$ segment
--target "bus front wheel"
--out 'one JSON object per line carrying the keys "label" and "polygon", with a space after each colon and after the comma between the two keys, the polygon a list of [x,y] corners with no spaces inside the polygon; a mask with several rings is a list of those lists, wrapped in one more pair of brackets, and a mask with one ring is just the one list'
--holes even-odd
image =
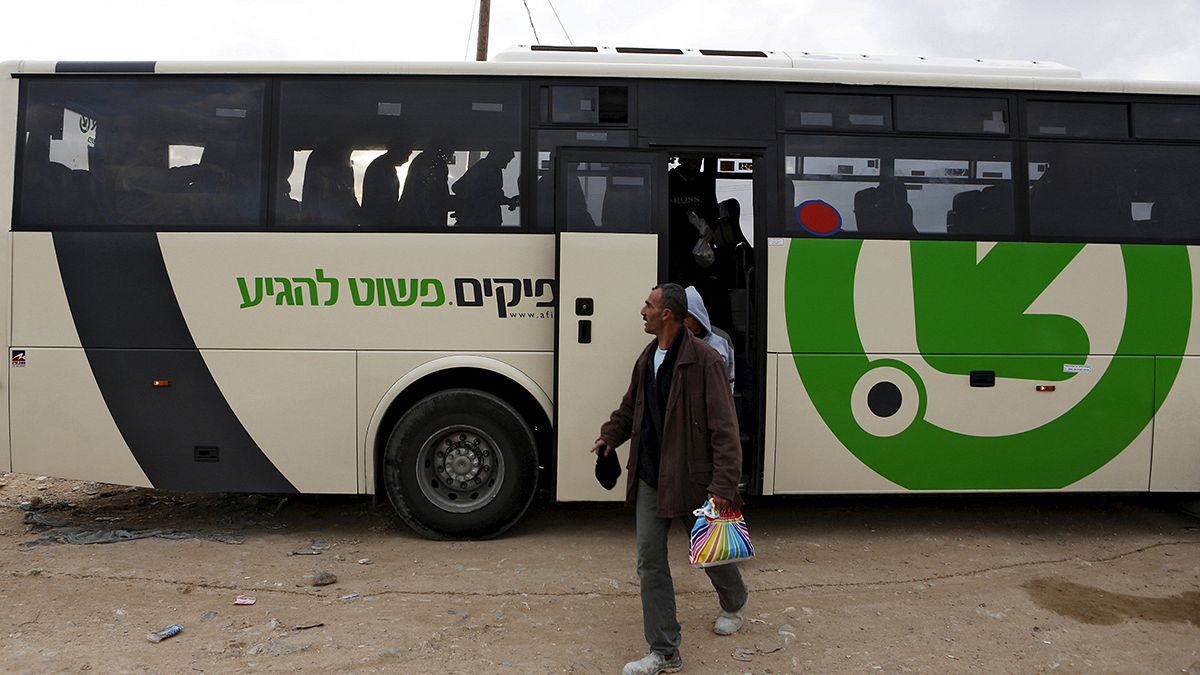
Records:
{"label": "bus front wheel", "polygon": [[517,411],[498,397],[479,390],[455,389],[434,393],[415,404],[397,422],[384,448],[383,471],[388,497],[401,518],[421,536],[438,539],[467,539],[495,537],[511,527],[525,513],[534,496],[537,478],[537,454],[533,433]]}

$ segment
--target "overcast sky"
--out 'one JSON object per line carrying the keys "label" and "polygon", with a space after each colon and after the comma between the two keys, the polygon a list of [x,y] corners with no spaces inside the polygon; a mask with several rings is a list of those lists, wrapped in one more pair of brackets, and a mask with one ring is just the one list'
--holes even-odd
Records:
{"label": "overcast sky", "polygon": [[[1053,60],[1078,68],[1087,77],[1200,81],[1200,0],[903,0],[837,0],[553,0],[573,43],[594,45],[723,48]],[[10,3],[0,26],[0,60],[262,60],[461,60],[474,54],[471,18],[478,0],[391,1],[315,0],[60,0],[33,2]],[[525,2],[543,45],[568,42],[546,0],[493,0],[490,53],[535,40]]]}

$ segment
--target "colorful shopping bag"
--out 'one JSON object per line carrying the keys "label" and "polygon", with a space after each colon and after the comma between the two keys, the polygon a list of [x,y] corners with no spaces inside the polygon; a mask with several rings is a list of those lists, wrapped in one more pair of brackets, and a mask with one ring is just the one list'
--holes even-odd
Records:
{"label": "colorful shopping bag", "polygon": [[711,500],[707,500],[702,506],[693,512],[697,519],[691,531],[690,542],[690,563],[693,567],[704,568],[747,560],[754,556],[753,547],[744,518],[740,510],[718,512]]}

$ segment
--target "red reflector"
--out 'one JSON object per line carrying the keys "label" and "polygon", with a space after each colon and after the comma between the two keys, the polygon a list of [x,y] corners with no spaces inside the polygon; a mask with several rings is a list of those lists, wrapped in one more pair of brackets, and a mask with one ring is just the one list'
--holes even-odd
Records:
{"label": "red reflector", "polygon": [[1057,388],[1053,385],[1036,385],[1036,391],[1041,392],[1054,392]]}
{"label": "red reflector", "polygon": [[152,380],[152,386],[156,388],[165,388],[171,386],[171,380]]}

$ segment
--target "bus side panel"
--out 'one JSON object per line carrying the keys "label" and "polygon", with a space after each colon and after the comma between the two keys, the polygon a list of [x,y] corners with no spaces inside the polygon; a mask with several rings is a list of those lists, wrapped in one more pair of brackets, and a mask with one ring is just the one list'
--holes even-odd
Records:
{"label": "bus side panel", "polygon": [[[1156,491],[1200,492],[1200,415],[1196,415],[1200,407],[1200,357],[1190,356],[1182,358],[1178,376],[1154,422],[1154,451],[1150,489]],[[1171,367],[1170,359],[1159,359],[1157,364],[1158,376],[1160,382]]]}
{"label": "bus side panel", "polygon": [[25,366],[12,369],[12,416],[13,470],[25,473],[136,486],[151,487],[151,482],[135,458],[119,430],[98,386],[86,354],[82,349],[27,348]]}
{"label": "bus side panel", "polygon": [[151,483],[124,440],[103,397],[72,320],[50,232],[18,232],[12,234],[13,256],[12,336],[16,350],[24,351],[24,365],[11,368],[12,382],[11,410],[12,414],[13,469],[20,472],[149,487]]}
{"label": "bus side panel", "polygon": [[[1154,491],[1200,492],[1200,415],[1196,414],[1200,407],[1200,303],[1196,299],[1196,294],[1200,289],[1200,247],[1191,246],[1188,250],[1191,272],[1191,286],[1193,293],[1189,337],[1183,359],[1160,357],[1156,363],[1156,390],[1159,397],[1164,399],[1154,421],[1154,450],[1150,489]],[[1179,368],[1171,386],[1166,387],[1177,364]]]}
{"label": "bus side panel", "polygon": [[554,243],[553,235],[433,233],[161,233],[158,237],[176,298],[195,343],[202,349],[550,351],[553,343]]}
{"label": "bus side panel", "polygon": [[359,493],[357,457],[355,447],[355,352],[341,351],[203,350],[202,355],[222,393],[239,420],[270,462],[298,491],[306,493]]}
{"label": "bus side panel", "polygon": [[[15,146],[10,140],[17,137],[16,126],[18,95],[18,81],[12,77],[6,68],[0,68],[0,138],[6,139],[0,145],[0,187],[0,218],[10,225],[0,229],[0,331],[4,344],[4,353],[10,360],[12,355],[8,350],[11,343],[10,316],[12,244],[11,231],[11,215],[13,211],[13,200],[14,172],[16,163]],[[0,371],[0,471],[12,471],[12,464],[10,426],[10,407],[11,395],[9,366]]]}
{"label": "bus side panel", "polygon": [[[1186,281],[1175,283],[1188,267],[1179,247],[829,240],[806,239],[772,246],[770,350],[784,353],[780,356],[776,478],[776,491],[856,491],[872,489],[850,468],[854,457],[862,469],[912,490],[1148,490],[1155,404],[1155,356],[1182,349],[1188,327],[1179,310],[1192,305]],[[1167,274],[1168,288],[1146,284],[1150,272]],[[991,352],[971,353],[972,347],[990,346]]]}
{"label": "bus side panel", "polygon": [[[0,332],[4,337],[4,354],[10,365],[0,370],[0,472],[12,471],[11,437],[10,418],[11,388],[10,368],[21,363],[24,356],[10,351],[11,342],[10,309],[11,287],[12,233],[5,231],[0,234]],[[0,177],[0,181],[9,181],[5,184],[11,185],[11,178]]]}
{"label": "bus side panel", "polygon": [[82,347],[72,316],[56,256],[52,234],[48,232],[17,232],[13,235],[13,261],[12,330],[13,344],[27,348],[78,348]]}

